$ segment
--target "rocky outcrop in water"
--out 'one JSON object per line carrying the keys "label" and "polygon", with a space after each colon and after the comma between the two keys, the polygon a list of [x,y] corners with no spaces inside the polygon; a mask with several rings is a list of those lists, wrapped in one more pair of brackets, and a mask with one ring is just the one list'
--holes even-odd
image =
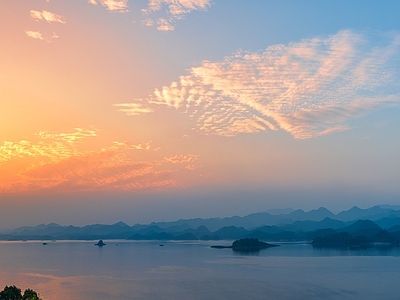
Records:
{"label": "rocky outcrop in water", "polygon": [[211,246],[211,248],[221,249],[226,248],[230,248],[234,250],[234,251],[245,252],[254,252],[259,251],[262,249],[279,246],[275,244],[271,244],[261,241],[256,238],[246,238],[244,239],[240,239],[233,242],[231,246],[225,246],[219,245]]}

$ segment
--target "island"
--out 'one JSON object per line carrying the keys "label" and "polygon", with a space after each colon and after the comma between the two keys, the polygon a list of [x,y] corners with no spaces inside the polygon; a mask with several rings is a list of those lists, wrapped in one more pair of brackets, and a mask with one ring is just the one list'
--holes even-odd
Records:
{"label": "island", "polygon": [[234,241],[231,246],[214,245],[210,247],[212,248],[221,249],[230,248],[234,250],[234,251],[245,252],[254,252],[259,251],[262,249],[279,246],[279,245],[275,244],[271,244],[258,240],[260,239],[254,238],[244,238],[246,239],[242,239],[236,240]]}
{"label": "island", "polygon": [[104,240],[99,240],[99,242],[93,245],[95,245],[101,247],[105,245],[107,245],[102,241]]}

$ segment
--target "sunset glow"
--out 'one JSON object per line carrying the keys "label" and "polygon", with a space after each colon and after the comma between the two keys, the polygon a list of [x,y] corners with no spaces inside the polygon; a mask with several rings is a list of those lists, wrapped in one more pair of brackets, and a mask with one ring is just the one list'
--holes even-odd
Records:
{"label": "sunset glow", "polygon": [[2,35],[0,65],[0,204],[10,216],[24,209],[22,203],[34,206],[31,217],[24,220],[22,225],[55,221],[49,212],[47,220],[41,220],[50,202],[52,211],[63,208],[70,223],[80,223],[91,213],[90,206],[114,208],[116,212],[111,216],[106,212],[98,213],[105,222],[124,221],[131,223],[197,216],[220,216],[249,213],[274,207],[303,207],[325,206],[335,209],[374,203],[396,203],[400,196],[398,180],[400,173],[400,27],[397,3],[391,2],[385,6],[357,4],[353,6],[345,1],[316,7],[312,1],[277,3],[270,1],[152,0],[132,1],[128,0],[3,0],[0,5],[0,31]]}

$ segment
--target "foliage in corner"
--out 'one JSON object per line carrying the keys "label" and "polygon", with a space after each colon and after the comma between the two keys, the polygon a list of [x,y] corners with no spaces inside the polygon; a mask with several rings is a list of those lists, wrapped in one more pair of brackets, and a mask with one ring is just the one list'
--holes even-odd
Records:
{"label": "foliage in corner", "polygon": [[21,293],[21,289],[15,286],[16,285],[10,286],[6,285],[4,289],[0,293],[0,300],[43,300],[39,297],[38,293],[33,290],[29,289],[29,288],[24,291],[23,296]]}

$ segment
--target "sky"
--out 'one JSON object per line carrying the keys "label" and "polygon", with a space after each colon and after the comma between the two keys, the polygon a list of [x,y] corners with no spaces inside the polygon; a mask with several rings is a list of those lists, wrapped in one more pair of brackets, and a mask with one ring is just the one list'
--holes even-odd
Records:
{"label": "sky", "polygon": [[315,209],[322,205],[335,212],[356,206],[367,207],[379,204],[400,204],[400,20],[400,1],[339,1],[172,0],[2,0],[0,6],[0,229],[54,222],[64,225],[125,222],[129,224],[169,221],[182,218],[239,216],[275,208]]}

